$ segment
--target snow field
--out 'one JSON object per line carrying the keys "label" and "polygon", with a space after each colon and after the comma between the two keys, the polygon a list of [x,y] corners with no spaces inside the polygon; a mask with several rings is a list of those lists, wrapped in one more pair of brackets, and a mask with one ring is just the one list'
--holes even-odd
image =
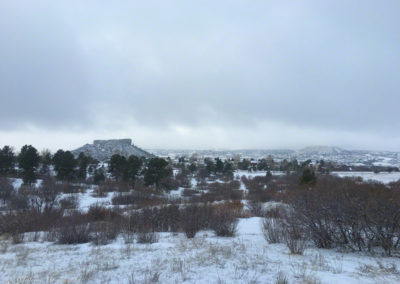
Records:
{"label": "snow field", "polygon": [[303,255],[290,255],[286,246],[282,244],[268,244],[262,236],[260,218],[239,219],[237,236],[231,238],[215,237],[212,231],[200,231],[194,239],[188,239],[181,233],[160,233],[159,243],[150,244],[125,244],[121,237],[111,244],[104,246],[95,246],[91,244],[69,245],[62,245],[46,242],[29,242],[12,246],[7,240],[1,241],[0,252],[0,274],[3,283],[177,283],[274,283],[279,275],[284,275],[290,283],[400,283],[399,258],[391,257],[372,256],[364,253],[342,253],[337,251],[311,248],[306,249]]}

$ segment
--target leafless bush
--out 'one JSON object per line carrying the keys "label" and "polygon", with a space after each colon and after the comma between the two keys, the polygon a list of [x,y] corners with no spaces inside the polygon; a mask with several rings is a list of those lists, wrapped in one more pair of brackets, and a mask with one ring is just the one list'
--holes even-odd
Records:
{"label": "leafless bush", "polygon": [[291,253],[291,254],[295,254],[302,255],[306,247],[306,241],[303,237],[294,235],[290,233],[286,233],[285,240],[285,242]]}
{"label": "leafless bush", "polygon": [[56,242],[62,244],[66,244],[85,243],[90,241],[90,232],[89,228],[87,215],[78,212],[74,212],[71,216],[65,217],[58,222],[57,221],[57,226],[52,229]]}
{"label": "leafless bush", "polygon": [[103,197],[107,197],[108,193],[108,189],[110,189],[104,186],[100,185],[94,188],[92,193],[92,197],[103,198]]}
{"label": "leafless bush", "polygon": [[85,224],[80,225],[72,224],[70,225],[65,225],[58,228],[56,235],[57,242],[60,244],[69,244],[86,243],[90,241],[90,232],[88,226]]}
{"label": "leafless bush", "polygon": [[60,203],[61,208],[66,209],[74,209],[78,208],[79,204],[79,198],[76,196],[72,195],[63,198],[59,200],[59,205]]}
{"label": "leafless bush", "polygon": [[152,206],[162,205],[166,203],[167,203],[167,199],[165,197],[157,195],[153,193],[144,191],[137,191],[136,190],[133,192],[128,194],[124,193],[121,193],[117,195],[112,198],[112,204],[115,205],[132,205],[139,209],[140,208],[144,208]]}
{"label": "leafless bush", "polygon": [[96,203],[89,208],[87,215],[90,221],[109,221],[120,218],[119,214],[113,210],[109,209],[104,206],[100,204]]}
{"label": "leafless bush", "polygon": [[177,187],[189,188],[191,187],[190,178],[189,180],[190,171],[185,169],[182,169],[176,174],[175,179]]}
{"label": "leafless bush", "polygon": [[136,235],[137,243],[154,243],[158,242],[159,238],[157,233],[152,231],[147,231],[149,232],[138,232]]}
{"label": "leafless bush", "polygon": [[239,189],[240,185],[240,182],[236,181],[232,181],[228,183],[224,183],[216,182],[208,184],[206,188],[208,192],[201,194],[201,198],[203,202],[209,202],[229,200],[241,200],[243,196],[243,191]]}
{"label": "leafless bush", "polygon": [[89,228],[90,232],[90,238],[92,243],[96,245],[105,245],[116,239],[117,236],[119,232],[119,229],[117,225],[110,222],[106,222],[103,221],[99,222],[91,223]]}
{"label": "leafless bush", "polygon": [[0,214],[0,234],[9,234],[14,236],[18,239],[18,235],[27,232],[31,232],[46,231],[50,229],[53,225],[61,219],[62,215],[62,211],[40,212],[35,211],[37,210],[32,210],[28,211],[16,211],[10,212],[6,214]]}
{"label": "leafless bush", "polygon": [[57,181],[56,184],[57,188],[58,186],[59,192],[60,192],[68,194],[73,193],[77,193],[81,192],[81,193],[85,192],[85,187],[80,184],[75,184],[65,181]]}
{"label": "leafless bush", "polygon": [[202,214],[201,215],[201,210],[198,206],[194,205],[193,206],[189,206],[184,209],[181,213],[181,224],[183,231],[184,231],[187,238],[194,238],[197,232],[201,229],[203,220],[201,220]]}
{"label": "leafless bush", "polygon": [[251,214],[254,216],[260,217],[263,216],[263,203],[259,202],[255,200],[248,200],[247,205],[248,208]]}
{"label": "leafless bush", "polygon": [[275,282],[273,283],[278,284],[288,284],[289,282],[286,276],[281,272],[280,272],[276,278]]}
{"label": "leafless bush", "polygon": [[398,250],[399,246],[400,226],[400,192],[382,184],[367,182],[367,183],[352,179],[342,179],[329,176],[321,176],[313,188],[303,187],[288,191],[288,202],[294,209],[300,223],[310,234],[311,238],[317,247],[328,248],[338,246],[342,246],[356,250],[366,250],[371,251],[375,247],[381,247],[387,255],[391,255],[393,250]]}
{"label": "leafless bush", "polygon": [[272,219],[266,218],[263,221],[262,225],[262,229],[264,237],[269,243],[280,243],[284,241],[285,239],[285,233],[284,229],[283,224],[280,220],[276,219]]}
{"label": "leafless bush", "polygon": [[213,229],[217,236],[230,237],[234,236],[236,232],[238,222],[235,213],[231,207],[229,207],[229,204],[222,204],[214,207],[212,218],[210,222],[211,229]]}
{"label": "leafless bush", "polygon": [[128,244],[133,243],[135,237],[135,233],[137,229],[137,227],[135,221],[136,221],[132,216],[132,215],[127,216],[129,217],[124,218],[124,219],[121,225],[122,236],[124,240],[125,243]]}
{"label": "leafless bush", "polygon": [[276,190],[272,190],[269,186],[270,178],[266,177],[258,176],[251,178],[247,178],[244,176],[242,176],[241,180],[245,185],[248,191],[247,199],[252,200],[259,202],[266,202],[272,200],[274,196]]}
{"label": "leafless bush", "polygon": [[187,189],[187,188],[183,190],[182,195],[182,196],[187,197],[192,197],[197,194],[199,193],[199,191],[191,189]]}
{"label": "leafless bush", "polygon": [[129,192],[130,188],[129,184],[125,182],[107,179],[107,180],[103,182],[98,186],[100,187],[102,192]]}
{"label": "leafless bush", "polygon": [[15,232],[11,234],[12,245],[13,244],[18,244],[23,243],[24,239],[24,233],[21,233]]}
{"label": "leafless bush", "polygon": [[0,177],[0,199],[5,203],[11,198],[14,190],[13,186],[11,183],[10,179],[2,177]]}
{"label": "leafless bush", "polygon": [[23,210],[28,210],[29,208],[29,200],[27,196],[22,194],[13,194],[8,201],[9,207],[10,209],[18,211]]}
{"label": "leafless bush", "polygon": [[277,206],[275,206],[271,208],[266,209],[264,215],[264,217],[269,218],[279,219],[283,218],[287,211],[285,207],[281,205]]}

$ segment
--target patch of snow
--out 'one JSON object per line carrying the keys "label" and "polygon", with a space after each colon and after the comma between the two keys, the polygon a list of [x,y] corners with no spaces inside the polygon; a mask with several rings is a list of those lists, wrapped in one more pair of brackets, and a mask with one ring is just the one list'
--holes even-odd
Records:
{"label": "patch of snow", "polygon": [[398,181],[400,178],[400,172],[390,172],[392,173],[386,172],[375,173],[371,172],[333,172],[330,174],[336,175],[340,177],[360,177],[365,181],[371,180],[381,182],[386,184],[391,182]]}

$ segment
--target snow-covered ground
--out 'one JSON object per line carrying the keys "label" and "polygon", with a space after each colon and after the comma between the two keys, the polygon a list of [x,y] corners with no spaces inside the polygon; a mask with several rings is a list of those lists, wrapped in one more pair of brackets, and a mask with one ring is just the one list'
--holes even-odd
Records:
{"label": "snow-covered ground", "polygon": [[159,242],[152,244],[125,244],[121,238],[106,246],[94,246],[90,244],[72,245],[59,245],[48,242],[29,242],[17,245],[10,245],[5,241],[1,241],[0,250],[0,274],[2,283],[149,283],[153,282],[170,283],[274,283],[279,274],[285,275],[290,283],[400,283],[400,258],[390,257],[372,256],[362,253],[342,253],[332,250],[310,248],[306,250],[303,256],[289,254],[289,250],[282,244],[269,244],[264,240],[260,227],[260,218],[240,219],[237,236],[233,238],[216,237],[211,231],[202,231],[192,240],[186,238],[183,234],[161,233]]}
{"label": "snow-covered ground", "polygon": [[371,180],[378,181],[384,183],[388,183],[392,182],[397,181],[400,179],[400,172],[390,172],[392,173],[386,172],[375,173],[371,172],[333,172],[330,174],[336,175],[342,177],[360,177],[365,181]]}
{"label": "snow-covered ground", "polygon": [[104,193],[107,195],[103,197],[95,197],[94,194],[94,190],[92,189],[88,189],[85,193],[69,194],[63,194],[63,197],[70,195],[74,195],[78,197],[79,201],[79,209],[84,212],[87,212],[91,206],[98,204],[100,204],[106,207],[109,207],[112,203],[112,199],[114,195],[115,194],[111,192],[107,193]]}
{"label": "snow-covered ground", "polygon": [[[253,171],[251,172],[243,170],[238,170],[234,172],[234,176],[238,178],[243,177],[241,176],[245,176],[248,178],[252,178],[257,176],[261,176],[265,177],[267,172],[265,171]],[[286,173],[279,171],[271,171],[272,175],[283,175]]]}
{"label": "snow-covered ground", "polygon": [[[150,283],[154,282],[169,283],[274,283],[279,275],[284,275],[290,283],[400,283],[400,257],[384,257],[379,254],[340,252],[336,250],[318,249],[311,243],[302,256],[290,254],[288,248],[283,244],[268,244],[262,235],[260,218],[239,219],[237,235],[232,238],[216,237],[212,231],[200,231],[194,239],[187,239],[183,233],[159,233],[159,242],[152,244],[125,244],[121,235],[109,245],[95,246],[91,244],[69,245],[60,245],[49,242],[29,242],[29,236],[24,244],[11,245],[10,240],[0,239],[0,283]],[[93,197],[93,188],[88,188],[85,193],[78,193],[80,203],[79,208],[84,212],[93,204],[100,203],[110,206],[113,192],[102,198]],[[372,179],[387,183],[400,179],[400,173],[382,173],[376,174],[368,172],[333,172],[340,176],[361,176],[364,180]],[[250,178],[257,176],[265,176],[265,172],[236,171],[235,178],[244,175]],[[181,196],[183,188],[171,192],[171,195]],[[16,178],[12,184],[17,188],[21,185],[22,181]],[[193,178],[190,183],[195,186],[196,182]],[[245,186],[241,182],[241,189],[246,190]],[[281,173],[273,171],[274,176]],[[265,204],[272,207],[276,204]]]}

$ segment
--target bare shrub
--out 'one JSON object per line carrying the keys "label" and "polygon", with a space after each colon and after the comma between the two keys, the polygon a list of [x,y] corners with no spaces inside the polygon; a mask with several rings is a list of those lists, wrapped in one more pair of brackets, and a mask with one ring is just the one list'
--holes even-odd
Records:
{"label": "bare shrub", "polygon": [[259,202],[255,200],[248,200],[247,202],[247,206],[252,215],[255,216],[259,217],[263,216],[263,203]]}
{"label": "bare shrub", "polygon": [[63,198],[59,200],[59,205],[60,203],[61,208],[66,209],[74,209],[78,208],[79,204],[79,198],[76,196],[72,195]]}
{"label": "bare shrub", "polygon": [[105,186],[100,185],[94,188],[92,193],[92,197],[102,198],[107,197],[108,193],[108,188]]}
{"label": "bare shrub", "polygon": [[107,222],[101,221],[99,222],[91,223],[89,228],[90,232],[90,238],[92,243],[96,245],[105,245],[115,240],[118,234],[119,230],[118,231],[118,226],[110,222]]}
{"label": "bare shrub", "polygon": [[182,196],[187,197],[192,197],[200,193],[199,192],[199,191],[191,189],[185,188],[182,193]]}
{"label": "bare shrub", "polygon": [[271,219],[265,218],[262,223],[262,229],[264,237],[268,242],[269,243],[273,244],[274,243],[280,243],[284,241],[285,239],[285,233],[282,222],[276,219]]}
{"label": "bare shrub", "polygon": [[306,240],[302,237],[300,237],[287,233],[285,238],[285,242],[290,251],[291,254],[295,254],[302,255],[306,247]]}
{"label": "bare shrub", "polygon": [[125,244],[130,244],[134,242],[135,238],[135,233],[130,231],[124,231],[126,230],[122,231],[122,237],[124,241]]}
{"label": "bare shrub", "polygon": [[107,180],[103,182],[98,186],[102,192],[106,193],[107,192],[129,192],[130,188],[129,184],[125,182],[120,181],[116,181],[108,179]]}
{"label": "bare shrub", "polygon": [[22,194],[13,194],[9,200],[8,199],[9,208],[13,210],[28,210],[29,208],[29,202],[28,197]]}
{"label": "bare shrub", "polygon": [[73,224],[69,225],[65,225],[59,228],[58,229],[56,235],[56,239],[59,244],[69,244],[86,243],[90,241],[90,232],[87,225],[84,224],[80,225]]}
{"label": "bare shrub", "polygon": [[140,244],[149,243],[154,243],[158,242],[159,238],[158,234],[157,233],[152,231],[147,231],[149,232],[138,232],[136,235],[137,244],[138,243],[142,243]]}
{"label": "bare shrub", "polygon": [[277,284],[288,284],[289,282],[286,275],[285,275],[281,272],[279,272],[274,283]]}
{"label": "bare shrub", "polygon": [[0,199],[5,203],[11,198],[14,190],[13,186],[8,178],[0,177]]}
{"label": "bare shrub", "polygon": [[122,226],[121,231],[122,229],[122,236],[124,240],[125,244],[129,244],[134,242],[135,236],[136,226],[134,217],[133,219],[131,214],[128,217],[124,219],[121,225]]}
{"label": "bare shrub", "polygon": [[400,222],[400,192],[382,184],[374,182],[363,182],[352,179],[345,179],[329,176],[320,176],[314,187],[300,187],[295,190],[288,191],[287,200],[295,211],[299,221],[306,231],[310,233],[311,238],[317,247],[326,248],[341,246],[355,250],[366,250],[371,251],[375,247],[381,247],[387,255],[391,255],[393,250],[399,250]]}
{"label": "bare shrub", "polygon": [[281,219],[285,215],[287,211],[285,207],[281,205],[279,206],[275,206],[266,210],[265,209],[264,217],[268,218]]}
{"label": "bare shrub", "polygon": [[238,222],[236,216],[236,212],[229,206],[229,202],[225,204],[221,204],[215,207],[213,211],[212,219],[210,221],[210,225],[211,229],[213,229],[217,236],[230,237],[234,236],[236,232]]}
{"label": "bare shrub", "polygon": [[12,244],[18,244],[23,243],[24,239],[24,233],[13,232],[11,235]]}
{"label": "bare shrub", "polygon": [[190,178],[189,180],[190,171],[186,169],[182,169],[175,175],[175,179],[177,187],[189,188],[191,187]]}
{"label": "bare shrub", "polygon": [[216,182],[208,184],[207,184],[205,189],[208,189],[208,192],[202,194],[201,197],[203,202],[209,202],[229,200],[241,200],[243,196],[243,191],[239,189],[240,185],[240,182],[235,180],[228,183],[224,183]]}
{"label": "bare shrub", "polygon": [[202,224],[200,208],[198,206],[194,205],[193,206],[189,206],[184,209],[181,213],[181,225],[184,232],[187,238],[194,238],[196,234],[201,228]]}
{"label": "bare shrub", "polygon": [[90,241],[90,232],[88,223],[87,219],[87,215],[82,214],[78,212],[74,212],[71,216],[65,217],[59,222],[58,226],[53,229],[55,239],[58,243],[63,244],[68,244],[85,243]]}
{"label": "bare shrub", "polygon": [[132,205],[139,209],[140,208],[145,208],[145,207],[161,205],[166,203],[166,198],[161,196],[157,196],[157,195],[150,192],[142,191],[135,191],[131,193],[124,193],[122,192],[116,195],[112,198],[112,204],[115,205]]}
{"label": "bare shrub", "polygon": [[60,192],[67,194],[83,192],[85,192],[85,187],[84,187],[80,184],[74,184],[67,181],[57,181],[56,184],[59,189],[59,193]]}
{"label": "bare shrub", "polygon": [[19,235],[29,232],[47,231],[57,222],[61,219],[62,215],[62,211],[40,212],[35,211],[37,210],[32,210],[28,211],[18,211],[10,212],[6,214],[0,214],[0,234],[9,234],[13,236],[16,241],[22,236]]}
{"label": "bare shrub", "polygon": [[90,221],[109,221],[118,218],[119,216],[116,212],[112,210],[107,208],[101,204],[96,203],[89,208],[87,215]]}

